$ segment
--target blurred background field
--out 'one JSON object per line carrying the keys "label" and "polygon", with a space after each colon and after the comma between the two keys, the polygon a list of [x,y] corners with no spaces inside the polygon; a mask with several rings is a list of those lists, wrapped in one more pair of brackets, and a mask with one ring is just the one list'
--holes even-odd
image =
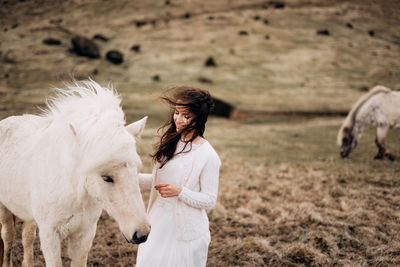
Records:
{"label": "blurred background field", "polygon": [[[335,137],[345,114],[356,100],[377,83],[395,90],[400,90],[400,2],[393,0],[382,1],[366,0],[347,1],[319,0],[251,1],[239,0],[171,1],[71,1],[10,1],[0,2],[0,118],[38,111],[54,86],[60,86],[71,78],[84,79],[90,77],[104,85],[111,83],[121,95],[128,123],[148,114],[148,125],[138,147],[146,172],[152,169],[150,156],[158,129],[168,115],[168,108],[156,98],[165,90],[174,85],[192,85],[207,89],[215,96],[234,105],[247,116],[241,119],[210,118],[205,135],[220,155],[222,162],[218,205],[209,213],[212,235],[207,266],[398,266],[400,262],[400,200],[399,159],[393,162],[372,160],[376,152],[373,127],[366,130],[355,151],[345,160],[340,159]],[[103,213],[88,261],[88,266],[135,266],[136,247],[125,243],[114,220]],[[91,39],[98,47],[101,55],[95,59],[76,55],[71,49],[71,39],[78,35]],[[387,142],[389,150],[400,158],[399,131],[391,130]],[[105,58],[109,50],[118,50],[123,56],[122,64],[114,64]],[[14,262],[19,267],[22,257],[20,240],[15,243]],[[35,250],[37,266],[45,266],[37,239]],[[58,40],[57,44],[43,43],[49,39]],[[211,57],[216,66],[205,66]],[[147,201],[148,191],[142,194]],[[65,264],[70,263],[65,253]]]}

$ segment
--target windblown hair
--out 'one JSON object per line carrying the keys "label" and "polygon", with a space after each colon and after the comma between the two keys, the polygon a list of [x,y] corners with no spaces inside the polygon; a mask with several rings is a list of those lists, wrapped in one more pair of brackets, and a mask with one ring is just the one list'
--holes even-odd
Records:
{"label": "windblown hair", "polygon": [[380,93],[387,93],[391,92],[391,90],[383,86],[376,86],[365,95],[360,98],[354,105],[348,114],[340,129],[338,133],[337,139],[337,143],[340,147],[342,145],[343,139],[346,135],[350,134],[353,132],[353,128],[355,124],[357,116],[360,110],[368,100],[369,100],[374,96]]}
{"label": "windblown hair", "polygon": [[[171,109],[170,119],[158,130],[167,129],[162,135],[158,144],[156,144],[156,151],[154,155],[152,155],[154,161],[160,163],[161,168],[171,159],[174,157],[177,144],[181,137],[181,133],[188,133],[192,131],[194,133],[190,140],[188,141],[182,151],[178,152],[177,154],[182,153],[188,144],[191,144],[194,139],[199,136],[203,137],[208,116],[214,105],[213,101],[209,92],[201,89],[187,86],[180,86],[169,89],[167,92],[173,94],[170,97],[166,95],[160,97],[161,99],[169,104]],[[175,106],[182,106],[187,107],[194,117],[188,125],[179,134],[176,130],[176,126],[173,119]]]}

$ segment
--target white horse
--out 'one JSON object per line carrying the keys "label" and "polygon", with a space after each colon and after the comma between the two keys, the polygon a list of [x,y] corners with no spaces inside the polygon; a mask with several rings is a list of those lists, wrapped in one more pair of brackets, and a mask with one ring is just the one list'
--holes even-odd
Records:
{"label": "white horse", "polygon": [[337,139],[337,144],[341,147],[340,154],[342,158],[347,157],[356,146],[361,135],[364,129],[368,124],[377,127],[377,133],[375,142],[378,147],[378,152],[374,159],[381,159],[387,156],[390,160],[394,160],[394,156],[387,151],[385,147],[385,138],[390,128],[400,128],[400,92],[396,92],[382,86],[375,86],[370,92],[359,99],[350,111],[339,131]]}
{"label": "white horse", "polygon": [[150,229],[139,187],[138,177],[141,161],[136,151],[135,138],[139,136],[144,128],[147,117],[141,120],[126,126],[123,112],[120,105],[120,99],[111,88],[104,88],[92,80],[75,82],[66,89],[59,89],[56,97],[47,104],[47,109],[40,115],[28,115],[8,117],[0,122],[0,217],[1,237],[4,244],[3,266],[12,266],[11,243],[15,233],[15,216],[24,221],[23,232],[24,258],[22,266],[33,266],[33,241],[38,227],[42,250],[47,266],[62,266],[60,241],[68,238],[68,252],[72,261],[70,266],[86,266],[87,258],[96,231],[97,223],[103,208],[118,222],[120,230],[127,241],[136,244],[143,242],[147,239]]}

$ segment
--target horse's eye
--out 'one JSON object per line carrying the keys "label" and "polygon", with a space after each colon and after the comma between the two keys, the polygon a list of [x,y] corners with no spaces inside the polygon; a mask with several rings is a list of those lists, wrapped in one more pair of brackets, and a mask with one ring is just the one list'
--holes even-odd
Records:
{"label": "horse's eye", "polygon": [[114,183],[114,181],[112,177],[107,175],[103,175],[102,177],[104,181],[110,183]]}

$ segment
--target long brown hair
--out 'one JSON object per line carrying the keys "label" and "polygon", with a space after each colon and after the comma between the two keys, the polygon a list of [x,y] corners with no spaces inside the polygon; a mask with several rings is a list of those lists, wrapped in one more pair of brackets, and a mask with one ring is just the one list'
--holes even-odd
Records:
{"label": "long brown hair", "polygon": [[[214,104],[210,94],[208,91],[197,88],[186,86],[180,86],[169,89],[167,92],[173,94],[170,97],[166,95],[159,97],[164,101],[168,103],[171,107],[170,119],[158,130],[167,129],[162,135],[159,142],[156,145],[156,152],[152,155],[154,162],[160,163],[161,169],[175,154],[177,144],[181,137],[181,133],[185,132],[187,133],[193,131],[193,134],[190,140],[186,143],[184,150],[187,144],[191,143],[198,136],[203,137],[206,122],[209,114]],[[188,125],[179,134],[176,130],[176,126],[174,122],[174,112],[175,106],[183,106],[187,107],[194,117]]]}

